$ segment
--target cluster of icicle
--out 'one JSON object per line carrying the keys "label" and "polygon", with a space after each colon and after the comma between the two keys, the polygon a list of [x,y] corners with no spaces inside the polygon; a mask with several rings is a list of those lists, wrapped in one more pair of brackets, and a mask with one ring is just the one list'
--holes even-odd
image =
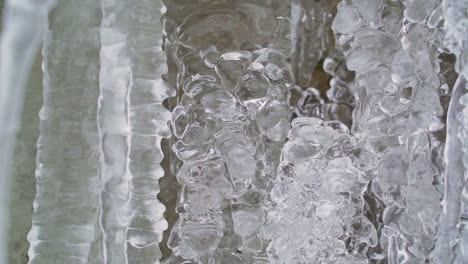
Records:
{"label": "cluster of icicle", "polygon": [[161,139],[171,135],[168,125],[171,115],[162,105],[164,99],[175,93],[161,78],[166,72],[165,54],[162,49],[161,1],[108,1],[88,0],[78,1],[66,0],[59,2],[51,13],[45,30],[43,47],[44,91],[44,104],[40,112],[40,135],[38,145],[36,176],[37,194],[34,202],[33,225],[28,237],[30,244],[29,263],[63,264],[84,263],[156,263],[161,257],[159,244],[167,224],[163,216],[165,208],[156,198],[159,191],[158,180],[164,174],[160,164],[163,157],[160,146]]}
{"label": "cluster of icicle", "polygon": [[[467,200],[463,198],[468,151],[468,100],[464,94],[467,87],[467,0],[341,0],[331,26],[329,8],[311,1],[237,1],[221,0],[165,1],[167,11],[162,24],[161,16],[166,9],[160,0],[63,0],[50,12],[43,36],[44,104],[40,112],[40,136],[37,144],[36,195],[29,241],[29,264],[138,263],[159,263],[162,256],[159,243],[168,224],[164,218],[165,206],[158,201],[159,179],[163,176],[161,140],[173,136],[172,149],[179,160],[171,160],[181,187],[177,209],[180,218],[171,227],[168,245],[173,252],[163,263],[255,264],[346,263],[467,263]],[[2,80],[0,122],[7,124],[5,143],[14,135],[16,114],[21,104],[22,89],[14,90],[14,96],[4,93],[6,86],[22,87],[35,42],[29,43],[16,63],[4,54],[30,33],[37,33],[51,2],[42,1],[38,4],[17,0],[10,6],[37,23],[18,23],[22,28],[9,28],[2,41]],[[325,100],[316,89],[308,88],[312,78],[311,72],[325,53],[324,71],[333,77]],[[455,84],[443,71],[443,52],[451,52],[457,56],[456,69],[460,76]],[[2,146],[0,162],[10,159],[13,145]],[[171,114],[163,105],[164,99],[177,95]],[[327,37],[329,26],[336,35],[337,48],[327,50],[333,41]],[[12,100],[13,119],[5,116],[6,99]],[[8,177],[1,177],[3,190],[0,195],[8,196]],[[4,229],[5,208],[0,208],[0,228]],[[290,93],[298,95],[298,105],[290,105]],[[0,240],[0,264],[7,257]]]}
{"label": "cluster of icicle", "polygon": [[[456,250],[457,237],[447,240],[447,216],[460,223],[460,213],[452,212],[462,198],[454,194],[452,178],[461,176],[464,171],[450,172],[444,166],[444,152],[455,164],[458,156],[454,153],[447,153],[448,146],[439,135],[445,133],[444,120],[447,110],[442,107],[441,100],[450,96],[446,80],[440,70],[439,59],[443,34],[438,6],[440,1],[422,1],[354,0],[341,2],[332,27],[337,35],[337,41],[347,56],[346,64],[348,69],[356,73],[356,83],[352,90],[357,103],[353,118],[353,132],[364,147],[380,161],[371,174],[369,189],[370,201],[375,204],[373,210],[375,215],[374,224],[379,235],[379,246],[368,255],[370,259],[387,263],[464,263],[450,255]],[[446,187],[444,201],[440,203]],[[456,164],[453,168],[461,170]]]}
{"label": "cluster of icicle", "polygon": [[[177,105],[173,110],[172,129],[177,140],[172,147],[177,156],[184,164],[177,171],[177,180],[182,186],[177,208],[180,217],[172,229],[168,244],[174,253],[164,263],[183,263],[183,259],[203,263],[263,263],[266,259],[265,248],[268,241],[260,232],[265,220],[265,206],[269,203],[268,194],[276,174],[281,150],[289,129],[289,91],[293,86],[294,80],[290,67],[286,61],[286,55],[273,44],[268,47],[262,46],[264,40],[269,39],[285,25],[281,22],[272,24],[276,19],[281,20],[271,7],[246,0],[218,9],[214,3],[194,7],[189,4],[178,6],[180,13],[187,12],[187,18],[182,24],[178,24],[179,31],[168,31],[169,39],[173,42],[169,48],[178,68],[177,88],[179,93]],[[171,17],[169,11],[167,24],[178,23],[177,17]],[[214,27],[204,27],[208,21],[215,21]],[[257,18],[255,14],[266,14],[267,18]],[[221,34],[225,39],[216,39]],[[169,10],[176,7],[169,6]]]}

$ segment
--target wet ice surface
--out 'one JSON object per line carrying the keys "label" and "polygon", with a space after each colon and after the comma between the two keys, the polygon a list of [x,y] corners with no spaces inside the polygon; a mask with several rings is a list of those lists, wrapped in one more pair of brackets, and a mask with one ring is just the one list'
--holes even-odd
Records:
{"label": "wet ice surface", "polygon": [[[29,263],[220,263],[284,264],[321,263],[467,263],[467,229],[465,197],[465,119],[467,2],[463,0],[342,0],[337,6],[331,1],[275,0],[261,1],[199,0],[186,2],[173,0],[161,1],[107,1],[87,0],[82,3],[63,1],[51,12],[44,44],[44,106],[41,111],[36,174],[37,195],[33,205],[32,226],[29,236]],[[20,193],[30,191],[32,182],[21,185],[32,167],[21,169],[15,169],[13,215],[21,215],[33,198]],[[28,221],[17,222],[18,232],[11,232],[10,244],[24,254]],[[20,149],[31,144],[21,133],[17,163],[31,163],[33,152],[26,154]]]}

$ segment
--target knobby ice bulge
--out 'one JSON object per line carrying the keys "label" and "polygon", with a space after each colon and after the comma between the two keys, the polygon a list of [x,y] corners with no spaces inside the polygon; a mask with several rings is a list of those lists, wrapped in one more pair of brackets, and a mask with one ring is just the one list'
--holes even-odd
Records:
{"label": "knobby ice bulge", "polygon": [[63,0],[7,0],[2,3],[2,30],[0,45],[0,264],[336,264],[468,264],[468,53],[468,0]]}

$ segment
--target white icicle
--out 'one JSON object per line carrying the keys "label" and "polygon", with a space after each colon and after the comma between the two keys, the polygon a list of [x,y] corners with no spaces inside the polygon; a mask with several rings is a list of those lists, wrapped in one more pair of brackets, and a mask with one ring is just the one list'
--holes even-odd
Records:
{"label": "white icicle", "polygon": [[56,8],[51,12],[45,34],[43,47],[44,93],[44,104],[39,114],[40,120],[40,136],[38,142],[36,177],[37,194],[33,206],[33,226],[27,237],[31,245],[29,251],[30,264],[83,264],[88,262],[92,243],[95,237],[98,211],[100,183],[98,173],[98,155],[99,151],[96,115],[98,88],[99,52],[99,39],[100,9],[98,0],[65,0],[59,2]]}

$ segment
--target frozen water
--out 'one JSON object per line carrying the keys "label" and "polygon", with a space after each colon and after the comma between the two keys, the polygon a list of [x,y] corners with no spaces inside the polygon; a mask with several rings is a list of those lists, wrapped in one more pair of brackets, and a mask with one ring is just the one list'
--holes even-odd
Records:
{"label": "frozen water", "polygon": [[[467,228],[465,170],[468,166],[466,132],[466,49],[467,3],[463,0],[348,0],[336,1],[278,0],[260,1],[192,0],[137,1],[87,0],[83,2],[60,1],[49,15],[43,46],[44,105],[39,114],[36,177],[16,166],[20,178],[13,180],[19,197],[30,191],[24,178],[35,179],[37,195],[33,204],[32,225],[29,236],[29,263],[159,263],[174,264],[203,263],[210,264],[399,263],[466,263]],[[16,40],[33,29],[25,21],[16,23],[29,31],[6,29],[2,45],[2,95],[3,106],[17,113],[22,90],[6,93],[4,87],[18,87],[24,83],[25,67],[13,67],[12,54],[22,66],[32,52],[9,53]],[[45,13],[22,0],[10,3],[5,22],[29,13],[31,20],[40,21]],[[22,217],[8,236],[11,252],[23,252],[27,244],[22,234],[28,217]],[[13,220],[31,207],[17,204],[17,198],[12,203]],[[0,116],[5,122],[4,132],[11,136],[16,120]],[[25,262],[26,257],[15,254],[10,262]],[[40,1],[40,7],[49,8],[49,1]],[[35,42],[21,41],[19,48]],[[35,30],[30,36],[38,37],[41,30]],[[26,156],[20,144],[18,155]],[[16,164],[23,165],[19,156]]]}

